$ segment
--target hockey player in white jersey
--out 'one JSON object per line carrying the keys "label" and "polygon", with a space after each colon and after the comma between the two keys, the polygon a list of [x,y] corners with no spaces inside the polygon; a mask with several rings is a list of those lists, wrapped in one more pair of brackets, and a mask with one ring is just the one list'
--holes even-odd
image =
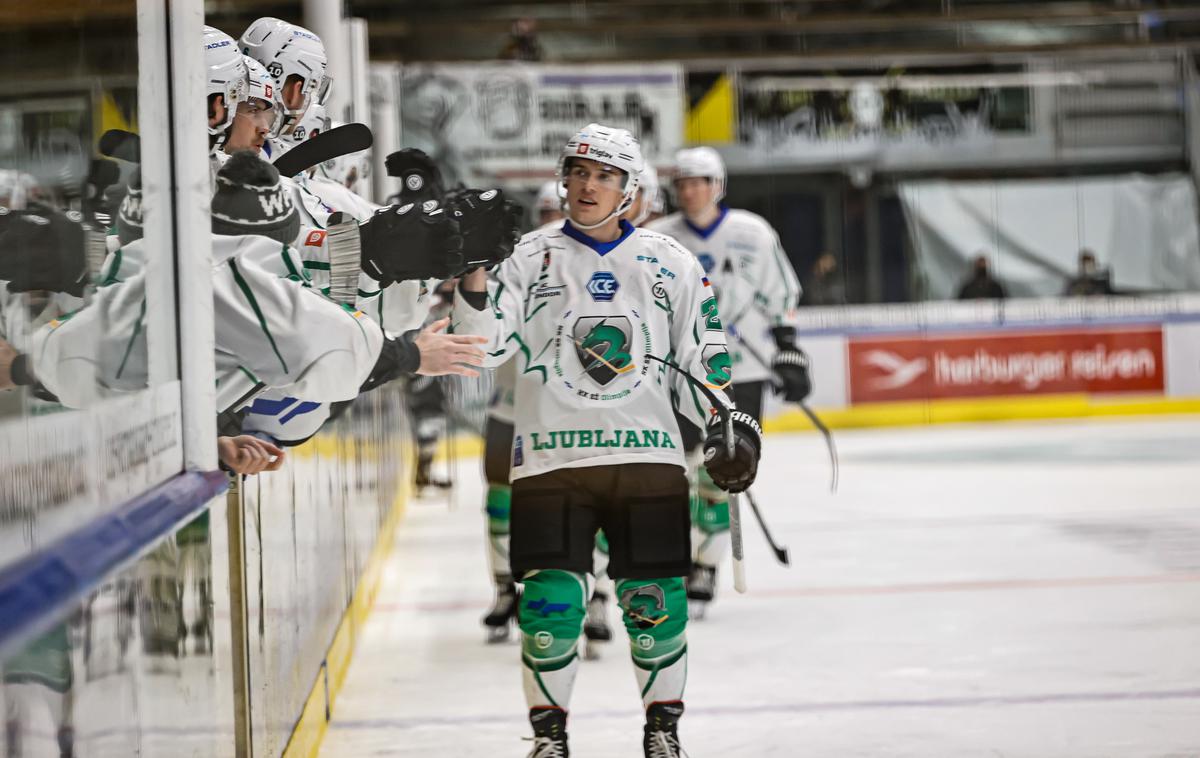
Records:
{"label": "hockey player in white jersey", "polygon": [[[774,229],[759,215],[722,205],[726,180],[725,166],[719,154],[710,147],[680,150],[676,157],[675,190],[681,211],[649,224],[649,228],[673,237],[694,254],[719,294],[724,325],[728,333],[734,374],[733,395],[738,408],[760,420],[765,386],[777,383],[785,400],[799,403],[809,394],[808,359],[795,343],[790,317],[800,295],[799,282]],[[714,598],[717,566],[729,550],[729,508],[726,496],[699,470],[698,495],[693,504],[695,559],[688,581],[688,597],[695,602],[694,614],[702,617],[705,605]]]}
{"label": "hockey player in white jersey", "polygon": [[489,366],[514,358],[516,365],[510,555],[513,573],[525,582],[520,614],[524,689],[534,733],[533,758],[567,757],[566,713],[575,675],[597,528],[610,535],[611,562],[647,720],[643,739],[646,756],[681,756],[677,731],[687,663],[685,575],[690,565],[688,490],[676,410],[707,430],[707,465],[715,482],[739,492],[754,480],[761,444],[757,423],[745,413],[733,412],[733,456],[729,455],[725,428],[702,391],[659,361],[670,361],[708,387],[723,388],[730,382],[729,361],[715,299],[695,258],[668,237],[636,229],[619,217],[633,203],[643,162],[638,143],[627,131],[589,124],[568,142],[559,161],[559,175],[566,184],[568,221],[559,229],[528,233],[491,282],[481,269],[466,274],[455,297],[455,331],[486,336]]}

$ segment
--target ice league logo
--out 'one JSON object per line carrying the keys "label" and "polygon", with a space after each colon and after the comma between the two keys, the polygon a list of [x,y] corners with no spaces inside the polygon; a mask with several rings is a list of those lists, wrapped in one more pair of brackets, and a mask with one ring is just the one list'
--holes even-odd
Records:
{"label": "ice league logo", "polygon": [[585,287],[595,302],[611,302],[619,288],[620,284],[611,272],[603,271],[598,271],[593,274]]}
{"label": "ice league logo", "polygon": [[605,386],[618,376],[634,369],[631,353],[632,329],[629,319],[624,316],[591,316],[580,318],[574,323],[572,335],[577,355],[586,374],[599,385]]}

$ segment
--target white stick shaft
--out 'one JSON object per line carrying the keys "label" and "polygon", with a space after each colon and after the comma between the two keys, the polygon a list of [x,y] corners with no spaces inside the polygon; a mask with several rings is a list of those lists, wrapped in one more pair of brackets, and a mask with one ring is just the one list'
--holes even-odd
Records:
{"label": "white stick shaft", "polygon": [[740,495],[729,493],[729,507],[734,586],[738,593],[745,593],[747,588],[745,573],[743,543],[740,510]]}

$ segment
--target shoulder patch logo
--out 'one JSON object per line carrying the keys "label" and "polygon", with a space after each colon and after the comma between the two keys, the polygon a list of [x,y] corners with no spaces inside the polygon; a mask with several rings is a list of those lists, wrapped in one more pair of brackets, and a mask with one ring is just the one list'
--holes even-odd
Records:
{"label": "shoulder patch logo", "polygon": [[305,246],[313,246],[317,247],[321,246],[326,236],[326,232],[323,230],[311,230],[307,236],[305,242]]}
{"label": "shoulder patch logo", "polygon": [[612,302],[620,286],[614,274],[606,271],[597,271],[592,276],[585,287],[595,302]]}

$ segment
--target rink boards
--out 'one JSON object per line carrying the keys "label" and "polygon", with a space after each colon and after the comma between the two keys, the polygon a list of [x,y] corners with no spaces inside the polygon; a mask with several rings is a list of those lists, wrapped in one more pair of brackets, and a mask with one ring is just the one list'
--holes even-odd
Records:
{"label": "rink boards", "polygon": [[[969,302],[808,309],[800,314],[797,324],[798,341],[811,356],[814,390],[809,402],[832,427],[857,427],[1035,418],[1200,412],[1200,300],[1192,296],[1145,298],[1107,298]],[[770,429],[795,430],[811,426],[800,412],[769,404]]]}

